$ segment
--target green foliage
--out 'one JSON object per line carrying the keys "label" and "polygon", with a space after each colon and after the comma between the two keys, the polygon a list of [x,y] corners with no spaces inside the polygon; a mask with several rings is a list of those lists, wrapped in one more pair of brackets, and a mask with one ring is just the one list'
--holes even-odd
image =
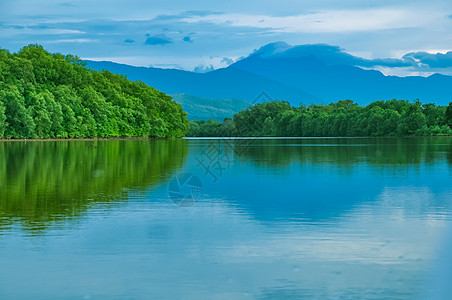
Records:
{"label": "green foliage", "polygon": [[452,102],[448,107],[438,106],[430,103],[422,105],[419,101],[413,103],[403,100],[393,100],[386,101],[376,101],[366,106],[360,106],[349,99],[326,105],[315,105],[295,107],[284,101],[274,101],[257,104],[234,115],[233,121],[223,122],[223,124],[216,122],[194,121],[190,122],[189,136],[287,136],[314,137],[329,136],[333,137],[342,136],[346,137],[353,136],[405,136],[420,135],[424,136],[443,135],[452,135]]}
{"label": "green foliage", "polygon": [[189,121],[190,126],[188,131],[187,136],[208,137],[215,136],[234,136],[235,131],[229,135],[227,134],[227,130],[228,124],[230,125],[230,121],[224,124],[225,126],[221,123],[214,120],[209,120],[207,121]]}
{"label": "green foliage", "polygon": [[183,137],[188,129],[187,117],[180,104],[175,103],[169,96],[141,82],[130,82],[125,76],[113,74],[107,71],[99,72],[87,69],[82,61],[77,56],[48,53],[40,45],[30,45],[13,54],[0,49],[0,138],[83,138],[112,137]]}
{"label": "green foliage", "polygon": [[450,126],[451,128],[452,124],[452,103],[451,101],[447,107],[446,106],[445,113],[445,117],[444,117],[446,124]]}

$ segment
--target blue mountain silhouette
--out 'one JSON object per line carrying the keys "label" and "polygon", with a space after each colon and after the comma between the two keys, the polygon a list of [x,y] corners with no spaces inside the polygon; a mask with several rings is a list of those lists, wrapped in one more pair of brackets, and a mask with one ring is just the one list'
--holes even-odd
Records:
{"label": "blue mountain silhouette", "polygon": [[105,69],[111,72],[126,75],[131,80],[140,80],[168,94],[185,94],[204,98],[217,99],[238,99],[252,103],[263,91],[267,92],[273,99],[283,99],[298,104],[300,101],[314,103],[321,103],[321,99],[314,96],[299,88],[291,86],[285,84],[248,71],[235,68],[227,68],[215,70],[207,73],[198,73],[172,69],[165,69],[141,67],[137,67],[109,62],[103,62],[87,61],[87,66],[92,69],[99,70]]}
{"label": "blue mountain silhouette", "polygon": [[286,44],[276,43],[264,46],[248,57],[235,63],[229,67],[247,71],[284,83],[291,86],[301,88],[326,102],[333,102],[343,99],[351,99],[361,104],[367,104],[372,101],[394,98],[412,100],[419,99],[424,102],[434,102],[440,104],[446,104],[452,100],[452,93],[449,88],[452,83],[452,77],[438,74],[427,77],[415,76],[400,77],[394,76],[386,76],[379,71],[364,69],[355,65],[370,67],[378,65],[397,67],[408,66],[405,61],[396,59],[376,60],[368,60],[356,57],[342,51],[337,47],[326,45],[307,45],[291,47]]}
{"label": "blue mountain silhouette", "polygon": [[410,61],[399,59],[383,59],[371,60],[357,57],[347,53],[338,47],[323,44],[311,45],[291,46],[283,42],[267,44],[245,58],[225,68],[203,74],[172,69],[136,67],[108,62],[99,62],[87,61],[88,67],[98,70],[106,69],[112,72],[127,75],[130,80],[140,80],[169,94],[181,93],[204,98],[231,99],[238,99],[251,102],[263,91],[269,94],[273,99],[286,100],[295,105],[301,102],[306,104],[335,102],[339,100],[350,99],[363,105],[376,100],[399,99],[413,100],[418,99],[424,102],[431,102],[444,105],[452,101],[452,76],[435,74],[428,77],[414,76],[401,77],[385,75],[379,71],[366,69],[376,66],[399,67],[409,66]]}

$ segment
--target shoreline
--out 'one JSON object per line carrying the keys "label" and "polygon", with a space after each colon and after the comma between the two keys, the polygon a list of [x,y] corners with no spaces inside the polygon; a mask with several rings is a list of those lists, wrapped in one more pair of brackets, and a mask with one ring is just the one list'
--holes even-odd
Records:
{"label": "shoreline", "polygon": [[150,137],[111,137],[109,138],[45,138],[39,139],[40,138],[24,139],[26,138],[19,139],[13,139],[15,138],[8,139],[2,138],[1,137],[0,142],[30,142],[51,141],[126,141],[131,140],[129,141],[138,140],[164,140],[179,139],[183,137],[176,137],[172,138],[170,137],[166,138]]}
{"label": "shoreline", "polygon": [[228,139],[232,140],[249,139],[359,139],[374,138],[381,139],[418,138],[431,138],[452,137],[452,136],[438,135],[436,136],[394,136],[362,137],[358,136],[354,137],[330,137],[332,136],[324,137],[185,137],[170,137],[166,138],[150,137],[122,137],[100,138],[45,138],[41,139],[37,138],[29,139],[10,139],[0,138],[0,142],[48,142],[71,141],[125,141],[164,140],[187,139],[185,140],[196,139],[202,139],[206,140],[213,139]]}

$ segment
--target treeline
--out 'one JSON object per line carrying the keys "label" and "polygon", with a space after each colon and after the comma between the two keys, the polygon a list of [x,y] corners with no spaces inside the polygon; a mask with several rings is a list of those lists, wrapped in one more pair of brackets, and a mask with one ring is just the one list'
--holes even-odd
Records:
{"label": "treeline", "polygon": [[0,48],[0,138],[75,138],[118,137],[177,137],[184,136],[188,128],[188,122],[180,104],[173,102],[171,97],[141,82],[130,82],[125,76],[113,74],[107,71],[100,72],[88,69],[78,57],[70,55],[51,54],[38,45],[29,45],[14,54]]}
{"label": "treeline", "polygon": [[414,135],[423,136],[452,135],[452,103],[447,106],[438,106],[434,104],[423,104],[418,101],[414,102],[393,99],[388,101],[376,101],[366,106],[360,106],[350,100],[343,100],[326,105],[303,105],[295,107],[284,101],[273,101],[256,104],[234,115],[233,119],[225,119],[223,123],[212,120],[204,121],[190,121],[188,136],[206,137],[211,136],[284,136],[294,137],[375,136],[410,136]]}

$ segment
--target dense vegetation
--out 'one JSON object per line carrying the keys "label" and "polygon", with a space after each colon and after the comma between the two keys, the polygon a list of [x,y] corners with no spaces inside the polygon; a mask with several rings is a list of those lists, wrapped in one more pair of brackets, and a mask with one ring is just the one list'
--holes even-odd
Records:
{"label": "dense vegetation", "polygon": [[64,138],[127,137],[174,137],[183,136],[188,128],[188,122],[180,104],[173,102],[171,97],[141,82],[131,82],[124,76],[113,74],[107,71],[100,72],[89,70],[81,60],[75,56],[49,53],[37,45],[30,45],[13,54],[0,48],[0,138]]}
{"label": "dense vegetation", "polygon": [[225,119],[222,124],[213,120],[203,121],[191,121],[188,136],[296,136],[304,137],[337,136],[413,136],[452,135],[452,103],[447,106],[438,106],[434,104],[423,104],[418,101],[412,103],[408,101],[394,99],[387,101],[377,101],[365,106],[360,106],[350,100],[339,101],[328,105],[315,105],[295,107],[284,101],[271,101],[257,104],[234,115],[233,119]]}

